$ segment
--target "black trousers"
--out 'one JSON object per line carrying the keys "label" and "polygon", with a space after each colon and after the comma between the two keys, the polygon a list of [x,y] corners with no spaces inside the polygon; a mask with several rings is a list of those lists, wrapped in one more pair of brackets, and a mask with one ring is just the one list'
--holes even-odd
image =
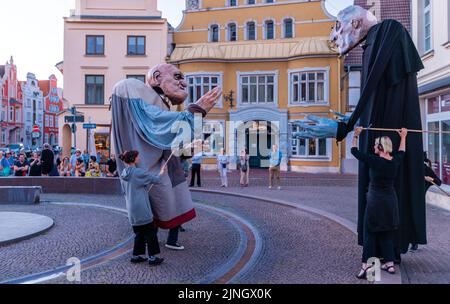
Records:
{"label": "black trousers", "polygon": [[155,255],[160,253],[160,249],[157,234],[158,228],[152,223],[144,225],[140,226],[133,226],[133,230],[135,234],[135,239],[134,244],[133,255],[137,256],[140,255],[145,255],[147,245],[147,251],[149,256]]}
{"label": "black trousers", "polygon": [[190,185],[192,187],[194,186],[195,180],[195,176],[197,176],[197,186],[200,187],[201,187],[201,179],[200,175],[201,169],[201,164],[192,164],[191,180]]}
{"label": "black trousers", "polygon": [[379,258],[381,257],[376,255],[381,251],[381,254],[384,259],[384,262],[395,262],[394,237],[394,231],[373,232],[369,231],[368,225],[367,216],[365,216],[363,236],[363,249],[362,262],[366,264],[369,258],[375,257]]}
{"label": "black trousers", "polygon": [[167,244],[171,245],[175,245],[178,241],[178,236],[180,228],[180,226],[173,228],[169,230],[167,242]]}

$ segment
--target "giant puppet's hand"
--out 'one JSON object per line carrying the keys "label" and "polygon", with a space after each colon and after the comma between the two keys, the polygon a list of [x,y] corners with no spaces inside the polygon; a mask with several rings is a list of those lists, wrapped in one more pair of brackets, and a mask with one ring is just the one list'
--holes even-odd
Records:
{"label": "giant puppet's hand", "polygon": [[332,113],[339,117],[337,121],[332,119],[318,117],[314,115],[308,115],[306,119],[314,123],[302,121],[294,121],[293,124],[300,127],[304,130],[300,132],[295,132],[292,134],[293,138],[336,138],[338,133],[339,123],[347,123],[351,117],[340,113],[332,111]]}
{"label": "giant puppet's hand", "polygon": [[207,113],[212,109],[220,97],[221,97],[222,91],[221,87],[217,87],[212,90],[208,92],[199,99],[195,104],[199,106]]}
{"label": "giant puppet's hand", "polygon": [[334,120],[326,118],[321,118],[314,115],[308,115],[307,119],[313,122],[314,124],[308,122],[302,121],[294,121],[293,124],[300,127],[304,130],[300,132],[294,132],[292,135],[293,138],[335,138],[337,134],[338,122]]}

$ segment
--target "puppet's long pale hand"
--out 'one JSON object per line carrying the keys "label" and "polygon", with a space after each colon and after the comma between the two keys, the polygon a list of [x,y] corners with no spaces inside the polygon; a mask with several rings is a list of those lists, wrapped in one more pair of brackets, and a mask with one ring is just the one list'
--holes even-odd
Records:
{"label": "puppet's long pale hand", "polygon": [[[338,122],[332,119],[318,117],[314,115],[308,115],[306,119],[314,123],[313,125],[307,122],[303,121],[294,121],[293,124],[300,127],[304,130],[300,132],[295,132],[292,134],[293,138],[336,138],[337,134],[338,126]],[[347,122],[349,117],[344,115],[340,113],[333,112],[340,117],[340,121]]]}

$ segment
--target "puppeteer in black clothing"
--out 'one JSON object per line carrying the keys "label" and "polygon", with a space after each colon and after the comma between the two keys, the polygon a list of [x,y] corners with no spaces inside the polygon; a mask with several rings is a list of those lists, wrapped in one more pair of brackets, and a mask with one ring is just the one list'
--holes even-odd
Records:
{"label": "puppeteer in black clothing", "polygon": [[374,153],[367,153],[361,152],[358,148],[358,140],[362,130],[361,126],[355,130],[351,152],[362,164],[368,168],[369,174],[369,182],[365,192],[366,200],[365,210],[362,215],[363,221],[363,251],[362,262],[363,264],[361,272],[356,276],[361,279],[366,277],[368,269],[371,268],[371,258],[383,258],[385,263],[381,268],[392,274],[395,273],[394,261],[396,260],[395,243],[395,233],[400,228],[399,201],[395,185],[399,172],[404,160],[405,156],[407,129],[403,129],[399,134],[401,139],[398,152],[393,156],[391,155],[393,151],[393,144],[390,138],[386,136],[375,139],[373,149]]}

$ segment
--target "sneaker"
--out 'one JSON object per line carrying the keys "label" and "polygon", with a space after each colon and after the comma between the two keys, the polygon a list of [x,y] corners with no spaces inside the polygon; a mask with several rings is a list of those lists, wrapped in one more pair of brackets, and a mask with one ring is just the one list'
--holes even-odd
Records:
{"label": "sneaker", "polygon": [[186,232],[186,229],[181,226],[179,228],[180,233],[181,232]]}
{"label": "sneaker", "polygon": [[169,249],[176,250],[183,250],[184,248],[185,247],[177,243],[173,244],[165,244],[165,247]]}
{"label": "sneaker", "polygon": [[411,251],[415,251],[418,250],[418,244],[412,244],[410,249]]}
{"label": "sneaker", "polygon": [[140,256],[133,256],[130,261],[130,262],[134,264],[141,263],[147,261],[147,259]]}
{"label": "sneaker", "polygon": [[276,189],[281,190],[281,186],[280,186]]}
{"label": "sneaker", "polygon": [[155,266],[161,264],[164,260],[164,258],[154,257],[148,259],[148,262],[150,266]]}
{"label": "sneaker", "polygon": [[272,189],[272,186],[267,187],[270,189]]}

